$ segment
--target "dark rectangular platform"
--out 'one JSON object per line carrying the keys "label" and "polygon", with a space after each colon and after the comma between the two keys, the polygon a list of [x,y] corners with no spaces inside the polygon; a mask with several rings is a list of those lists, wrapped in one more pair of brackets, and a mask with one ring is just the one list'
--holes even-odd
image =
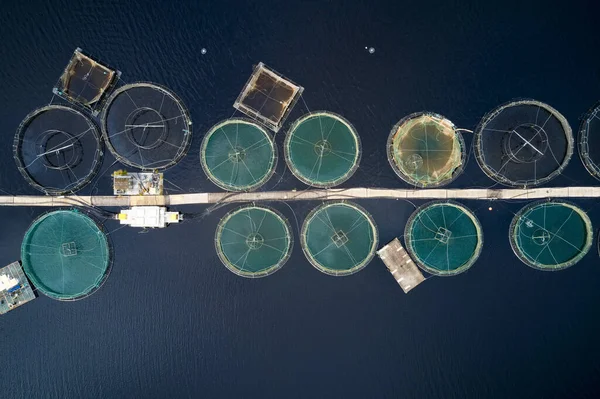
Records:
{"label": "dark rectangular platform", "polygon": [[270,69],[261,62],[256,66],[252,75],[236,100],[233,107],[276,132],[280,129],[288,115],[302,93],[303,88],[295,84],[278,73]]}

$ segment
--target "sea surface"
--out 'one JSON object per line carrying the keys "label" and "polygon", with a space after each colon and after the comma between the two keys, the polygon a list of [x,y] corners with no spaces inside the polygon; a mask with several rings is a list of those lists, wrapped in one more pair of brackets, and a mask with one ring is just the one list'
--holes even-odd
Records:
{"label": "sea surface", "polygon": [[[557,273],[536,271],[522,264],[511,251],[507,234],[511,218],[525,203],[463,201],[483,224],[485,245],[479,261],[465,274],[446,278],[434,277],[405,295],[378,258],[354,276],[335,278],[320,273],[305,260],[297,236],[293,256],[279,272],[260,280],[238,278],[220,263],[213,245],[216,223],[231,207],[218,208],[200,220],[146,233],[106,222],[116,252],[112,273],[103,287],[87,299],[68,304],[43,297],[0,318],[0,398],[599,398],[600,394],[600,261],[596,245],[578,265]],[[193,142],[189,153],[180,164],[166,172],[167,179],[186,191],[219,191],[202,173],[199,158],[200,140],[211,125],[233,114],[232,104],[255,66],[260,60],[305,87],[304,100],[296,105],[285,126],[309,110],[332,110],[351,121],[362,138],[363,152],[360,168],[343,186],[407,187],[394,174],[386,159],[385,144],[390,128],[406,114],[424,110],[440,113],[462,128],[473,129],[484,114],[501,103],[522,96],[546,102],[561,112],[577,132],[581,117],[600,97],[600,27],[597,1],[530,2],[388,1],[73,1],[3,1],[0,16],[0,189],[7,194],[37,194],[19,174],[11,155],[15,129],[28,112],[51,101],[51,89],[77,46],[121,71],[123,82],[150,81],[170,87],[188,106],[193,122]],[[41,208],[0,208],[0,265],[19,259],[22,236]],[[382,245],[401,235],[413,206],[403,201],[357,201],[376,218]],[[550,186],[595,184],[575,154],[563,175],[551,182]],[[451,187],[486,187],[492,185],[470,156],[466,170]],[[294,229],[319,202],[270,204],[289,218]],[[281,158],[276,174],[262,189],[306,189],[287,171]],[[113,156],[106,155],[101,175],[81,193],[110,193]],[[575,203],[588,211],[596,232],[600,224],[599,201],[583,200]],[[276,137],[280,150],[286,127]],[[206,208],[189,206],[184,211],[201,212]]]}

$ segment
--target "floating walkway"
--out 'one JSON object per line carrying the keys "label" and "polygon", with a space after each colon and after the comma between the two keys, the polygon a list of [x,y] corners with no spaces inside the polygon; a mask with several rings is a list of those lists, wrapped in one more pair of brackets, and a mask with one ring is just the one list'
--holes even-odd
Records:
{"label": "floating walkway", "polygon": [[226,192],[210,193],[195,193],[149,196],[81,196],[77,195],[59,196],[30,196],[26,195],[6,196],[0,196],[0,206],[28,206],[51,207],[74,206],[122,207],[143,206],[171,206],[180,205],[267,201],[347,200],[352,199],[407,199],[412,200],[429,199],[508,200],[526,200],[556,198],[600,198],[600,186],[595,187],[564,187],[520,189],[397,189],[375,188],[319,189],[310,189],[298,191],[278,191],[230,193]]}

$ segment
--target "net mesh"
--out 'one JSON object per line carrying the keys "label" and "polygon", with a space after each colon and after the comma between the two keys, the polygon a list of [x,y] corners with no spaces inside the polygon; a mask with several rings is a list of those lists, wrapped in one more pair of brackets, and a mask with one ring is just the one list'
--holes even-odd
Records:
{"label": "net mesh", "polygon": [[107,236],[91,218],[75,210],[59,210],[44,214],[35,220],[25,234],[21,249],[22,262],[25,272],[35,287],[49,297],[60,300],[74,300],[88,296],[101,286],[109,274],[111,262],[111,253]]}
{"label": "net mesh", "polygon": [[353,126],[341,116],[328,112],[319,111],[308,114],[298,120],[292,125],[284,143],[285,157],[288,166],[294,175],[305,184],[315,187],[329,188],[341,184],[352,176],[358,167],[361,155],[361,144],[359,136]]}
{"label": "net mesh", "polygon": [[261,62],[255,68],[253,73],[247,83],[234,103],[234,108],[242,112],[248,116],[266,126],[275,132],[279,130],[299,98],[303,92],[303,88],[295,84],[291,81],[280,74],[269,68]]}
{"label": "net mesh", "polygon": [[233,191],[249,191],[257,188],[264,184],[273,174],[277,163],[277,150],[271,137],[268,132],[257,124],[240,119],[230,119],[215,125],[207,134],[202,142],[200,159],[204,170],[211,181],[223,189]]}
{"label": "net mesh", "polygon": [[37,189],[47,194],[58,195],[77,191],[90,182],[97,172],[102,162],[102,143],[95,124],[88,118],[78,111],[70,107],[51,105],[36,110],[29,114],[21,123],[16,133],[13,145],[13,155],[19,171],[30,184]]}
{"label": "net mesh", "polygon": [[70,61],[53,89],[53,93],[72,103],[83,107],[91,111],[93,115],[97,115],[98,111],[101,107],[106,94],[113,89],[121,73],[111,69],[86,55],[78,47],[75,51]]}
{"label": "net mesh", "polygon": [[253,278],[267,276],[280,269],[290,257],[293,244],[293,238],[288,221],[277,211],[268,207],[251,205],[235,209],[223,217],[218,226],[215,237],[215,245],[218,256],[224,265],[232,272],[243,277]]}
{"label": "net mesh", "polygon": [[477,127],[475,134],[475,147],[476,157],[481,168],[489,177],[498,182],[509,186],[524,187],[536,186],[549,181],[561,173],[572,156],[573,148],[573,138],[571,129],[566,119],[557,111],[548,105],[534,100],[519,100],[502,105],[485,116]]}
{"label": "net mesh", "polygon": [[600,179],[600,152],[596,150],[600,147],[600,102],[591,109],[587,113],[582,120],[579,135],[579,154],[586,168],[595,178]]}
{"label": "net mesh", "polygon": [[465,157],[464,142],[461,134],[457,132],[453,123],[439,115],[430,113],[415,113],[404,118],[394,126],[389,136],[387,146],[389,162],[397,175],[409,184],[419,187],[438,187],[449,183],[457,177],[462,171]]}
{"label": "net mesh", "polygon": [[470,268],[476,261],[480,254],[483,244],[483,233],[479,222],[473,213],[463,206],[457,203],[449,201],[434,202],[423,205],[412,214],[405,227],[405,243],[416,264],[426,271],[432,274],[446,276],[459,274]]}
{"label": "net mesh", "polygon": [[181,101],[172,93],[165,88],[152,83],[136,83],[123,86],[116,90],[109,99],[102,115],[102,131],[106,142],[109,149],[117,159],[124,164],[144,170],[162,170],[177,164],[187,153],[191,140],[191,121],[187,110]]}
{"label": "net mesh", "polygon": [[322,272],[330,275],[339,276],[349,275],[357,272],[365,267],[370,262],[374,255],[378,244],[378,232],[374,220],[363,208],[356,204],[348,202],[333,202],[323,204],[310,212],[302,226],[301,237],[302,248],[309,262],[316,268]]}
{"label": "net mesh", "polygon": [[591,223],[589,218],[584,211],[573,205],[565,202],[537,202],[526,207],[516,214],[511,224],[509,234],[510,242],[514,252],[524,263],[531,267],[542,270],[561,270],[573,265],[579,261],[589,250],[592,244],[593,234]]}

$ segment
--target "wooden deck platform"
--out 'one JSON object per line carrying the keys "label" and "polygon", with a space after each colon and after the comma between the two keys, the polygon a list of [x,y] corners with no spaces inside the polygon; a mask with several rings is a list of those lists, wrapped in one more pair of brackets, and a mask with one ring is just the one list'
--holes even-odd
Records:
{"label": "wooden deck platform", "polygon": [[192,193],[168,195],[146,196],[80,196],[76,195],[62,196],[26,196],[22,195],[10,196],[0,196],[0,206],[33,206],[52,207],[85,205],[89,206],[112,207],[155,206],[169,206],[193,204],[208,204],[234,202],[273,201],[334,200],[343,200],[376,198],[399,199],[432,199],[513,200],[557,198],[600,198],[600,187],[557,187],[553,188],[507,189],[397,189],[375,188],[319,189],[308,189],[300,191],[244,192],[240,193],[223,192],[211,193]]}
{"label": "wooden deck platform", "polygon": [[407,293],[426,279],[412,260],[398,239],[396,238],[376,252],[405,293]]}

